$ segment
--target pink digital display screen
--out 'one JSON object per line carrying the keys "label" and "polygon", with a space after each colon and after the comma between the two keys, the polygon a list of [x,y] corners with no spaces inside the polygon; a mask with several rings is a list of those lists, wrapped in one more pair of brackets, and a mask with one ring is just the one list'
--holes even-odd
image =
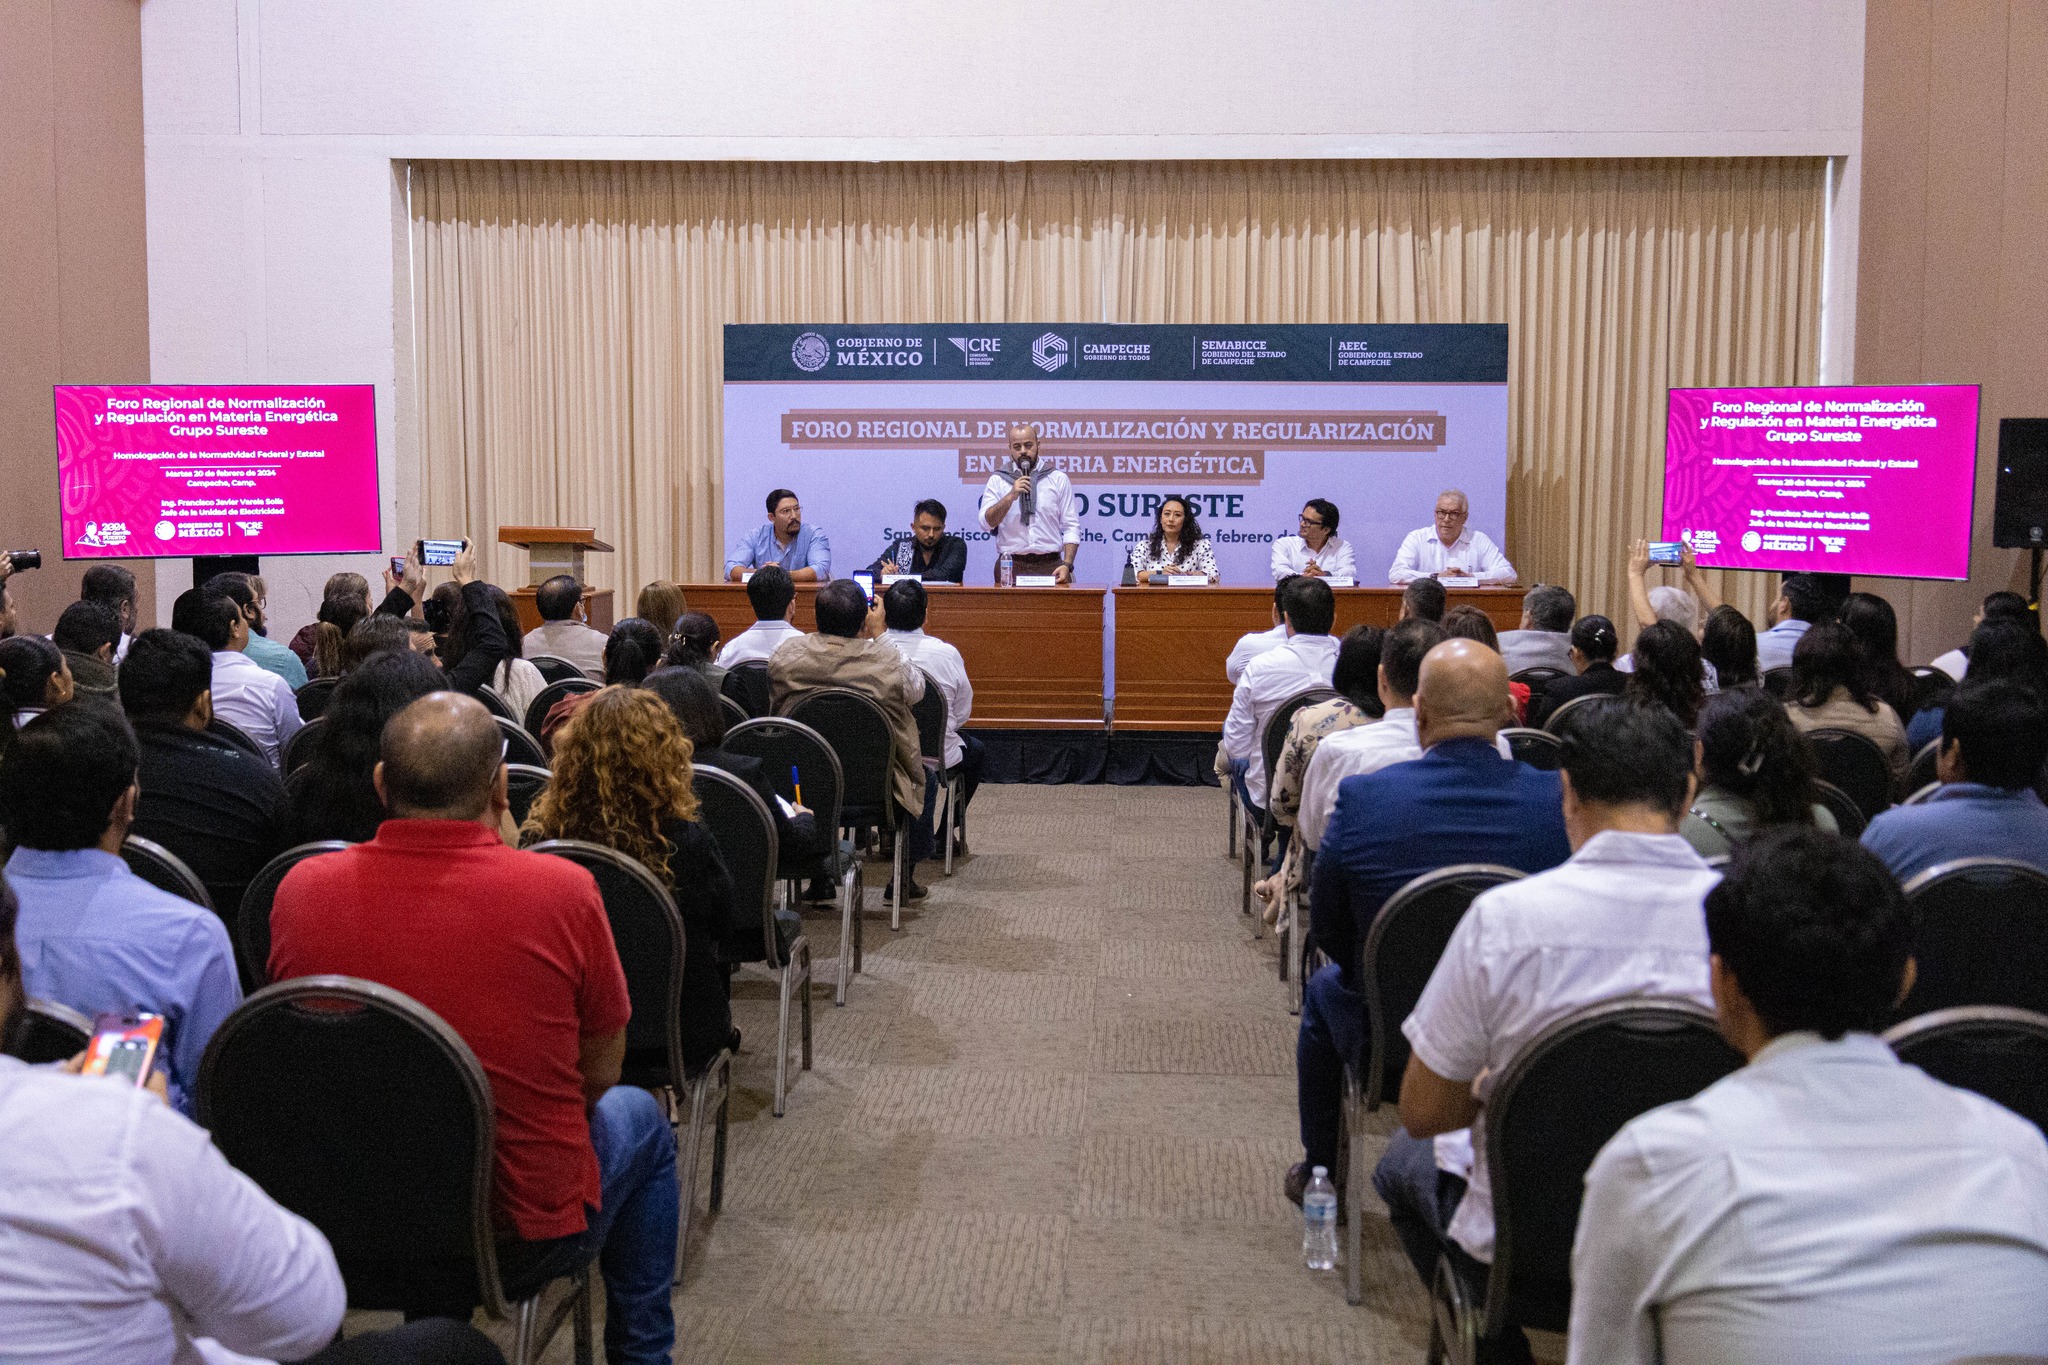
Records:
{"label": "pink digital display screen", "polygon": [[363,385],[57,385],[54,402],[64,558],[68,559],[379,552],[381,542],[374,386]]}
{"label": "pink digital display screen", "polygon": [[1974,385],[1787,388],[1673,389],[1668,410],[1662,540],[1689,542],[1701,567],[1966,580],[1969,568],[1980,393]]}

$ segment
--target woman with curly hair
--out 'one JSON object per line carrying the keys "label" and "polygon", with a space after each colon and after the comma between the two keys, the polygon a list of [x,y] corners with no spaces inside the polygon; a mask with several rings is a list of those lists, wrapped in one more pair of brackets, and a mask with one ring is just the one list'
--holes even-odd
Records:
{"label": "woman with curly hair", "polygon": [[709,831],[696,820],[698,804],[692,788],[692,746],[668,706],[655,693],[613,684],[595,693],[556,733],[551,781],[536,799],[522,832],[530,839],[578,839],[606,846],[637,860],[672,891],[684,925],[686,947],[681,996],[681,1030],[685,1069],[696,1072],[723,1047],[734,1045],[729,1008],[729,975],[718,950],[732,924],[734,888]]}
{"label": "woman with curly hair", "polygon": [[1758,830],[1777,825],[1811,825],[1831,834],[1838,830],[1831,812],[1817,800],[1814,762],[1803,736],[1787,716],[1784,707],[1760,688],[1742,687],[1709,696],[1699,713],[1697,730],[1700,755],[1697,767],[1698,792],[1679,832],[1703,858],[1725,855]]}

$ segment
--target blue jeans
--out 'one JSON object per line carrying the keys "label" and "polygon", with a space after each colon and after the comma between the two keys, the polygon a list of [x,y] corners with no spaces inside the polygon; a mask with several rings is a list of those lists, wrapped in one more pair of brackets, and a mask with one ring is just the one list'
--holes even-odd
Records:
{"label": "blue jeans", "polygon": [[[1475,1309],[1483,1314],[1491,1268],[1448,1237],[1448,1227],[1467,1189],[1466,1180],[1437,1168],[1433,1140],[1411,1137],[1404,1129],[1396,1129],[1373,1175],[1374,1187],[1388,1207],[1390,1221],[1426,1289],[1433,1284],[1439,1259],[1447,1259]],[[1525,1333],[1511,1325],[1503,1336],[1482,1345],[1482,1361],[1519,1362],[1532,1359]]]}
{"label": "blue jeans", "polygon": [[1342,1176],[1338,1162],[1342,1116],[1344,1063],[1359,1065],[1364,1039],[1364,997],[1346,986],[1335,963],[1318,969],[1305,983],[1297,1042],[1297,1081],[1300,1134],[1307,1164],[1325,1166],[1335,1179]]}
{"label": "blue jeans", "polygon": [[670,1289],[675,1271],[680,1201],[675,1138],[661,1107],[649,1091],[617,1085],[605,1093],[591,1113],[590,1130],[601,1174],[601,1208],[587,1211],[587,1228],[578,1235],[518,1246],[513,1253],[519,1279],[531,1281],[569,1273],[595,1256],[602,1270],[606,1293],[605,1354],[610,1365],[670,1361],[675,1335]]}

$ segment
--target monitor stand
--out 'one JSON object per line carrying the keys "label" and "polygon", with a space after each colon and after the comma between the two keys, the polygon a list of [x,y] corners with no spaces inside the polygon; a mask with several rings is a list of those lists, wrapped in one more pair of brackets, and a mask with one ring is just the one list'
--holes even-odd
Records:
{"label": "monitor stand", "polygon": [[235,555],[198,556],[193,558],[193,586],[200,586],[217,574],[231,572],[255,575],[259,573],[258,556],[253,554]]}

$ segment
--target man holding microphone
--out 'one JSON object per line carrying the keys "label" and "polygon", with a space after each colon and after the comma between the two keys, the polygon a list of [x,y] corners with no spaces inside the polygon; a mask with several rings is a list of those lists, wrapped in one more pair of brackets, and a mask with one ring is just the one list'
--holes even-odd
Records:
{"label": "man holding microphone", "polygon": [[1012,423],[1008,432],[1011,464],[991,476],[980,501],[980,520],[994,534],[995,582],[1001,584],[1003,556],[1010,555],[1016,574],[1052,574],[1059,585],[1070,584],[1079,541],[1079,508],[1069,476],[1057,469],[1040,472],[1039,428],[1033,423]]}

